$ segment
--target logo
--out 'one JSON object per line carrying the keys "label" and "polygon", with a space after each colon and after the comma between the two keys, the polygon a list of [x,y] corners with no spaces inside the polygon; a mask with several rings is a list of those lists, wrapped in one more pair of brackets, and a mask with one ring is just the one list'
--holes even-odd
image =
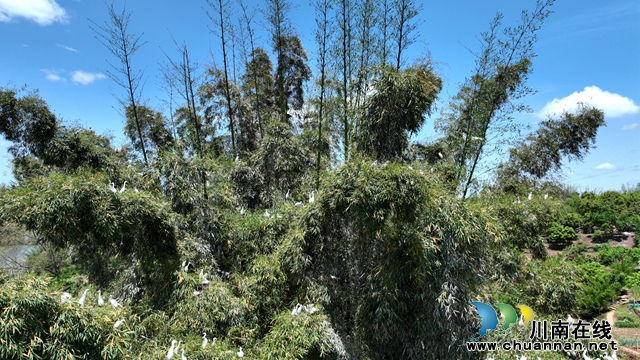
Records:
{"label": "logo", "polygon": [[[474,301],[470,303],[477,308],[478,315],[481,317],[481,328],[479,332],[480,337],[485,336],[489,330],[493,330],[498,326],[499,322],[497,312],[491,305],[481,302]],[[494,305],[500,310],[500,315],[504,322],[504,329],[507,329],[518,321],[518,317],[516,311],[511,305],[503,303],[498,303]],[[521,314],[520,321],[522,325],[526,325],[534,319],[535,315],[533,310],[529,307],[525,305],[517,305],[516,307],[520,310]]]}

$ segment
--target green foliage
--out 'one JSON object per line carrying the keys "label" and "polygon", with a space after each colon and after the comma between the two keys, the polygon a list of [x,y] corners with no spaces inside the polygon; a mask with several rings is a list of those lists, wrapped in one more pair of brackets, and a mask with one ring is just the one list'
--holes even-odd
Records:
{"label": "green foliage", "polygon": [[484,197],[481,200],[497,220],[501,228],[501,233],[507,245],[522,250],[529,249],[535,258],[545,258],[547,254],[544,237],[552,224],[561,208],[562,204],[560,201],[553,199],[544,199],[542,195],[538,194],[532,194],[532,200],[526,200],[527,194],[517,197],[501,195]]}
{"label": "green foliage", "polygon": [[178,267],[174,218],[167,204],[148,193],[136,193],[129,191],[121,194],[110,191],[103,176],[86,173],[73,175],[53,174],[45,178],[38,178],[27,182],[20,187],[4,193],[0,202],[2,217],[22,224],[29,230],[36,231],[40,234],[43,242],[60,249],[72,245],[78,248],[81,263],[94,268],[93,275],[98,276],[105,271],[110,257],[121,256],[128,263],[134,265],[141,275],[140,284],[149,291],[147,295],[159,304],[170,290],[166,283],[172,276],[172,270]]}
{"label": "green foliage", "polygon": [[424,122],[424,114],[430,114],[433,103],[442,86],[442,81],[428,65],[420,65],[401,71],[390,68],[385,69],[380,78],[375,81],[376,93],[367,99],[363,116],[360,119],[358,126],[359,132],[356,140],[358,149],[368,155],[382,161],[401,157],[408,146],[409,135],[417,133]]}
{"label": "green foliage", "polygon": [[582,218],[580,225],[588,231],[594,227],[598,227],[602,228],[615,226],[618,231],[632,231],[640,226],[640,192],[632,192],[622,193],[615,191],[607,191],[600,194],[596,194],[591,192],[586,192],[579,196],[575,195],[567,199],[567,204],[570,209]]}
{"label": "green foliage", "polygon": [[640,328],[640,323],[629,322],[623,321],[619,321],[615,322],[615,327],[620,328]]}
{"label": "green foliage", "polygon": [[325,357],[332,352],[333,347],[330,341],[332,333],[327,320],[326,316],[318,312],[311,314],[304,309],[296,315],[292,315],[290,311],[286,311],[278,315],[275,319],[275,323],[267,335],[265,336],[264,341],[261,345],[261,358],[278,360],[281,359],[311,359]]}
{"label": "green foliage", "polygon": [[580,285],[575,275],[580,272],[579,268],[574,264],[559,257],[552,257],[545,260],[534,260],[527,263],[518,274],[515,284],[506,284],[503,290],[504,294],[497,297],[502,302],[516,304],[522,303],[532,307],[536,313],[548,315],[565,314],[573,311],[577,308],[579,295],[581,291]]}
{"label": "green foliage", "polygon": [[604,111],[582,105],[575,114],[565,113],[560,120],[550,119],[542,122],[538,130],[515,148],[510,151],[508,166],[521,172],[525,172],[537,178],[542,178],[551,171],[560,170],[562,159],[581,160],[588,152],[590,147],[594,144],[598,129],[605,124]]}
{"label": "green foliage", "polygon": [[599,230],[595,230],[593,234],[592,235],[592,239],[595,240],[601,240],[603,237],[603,233]]}
{"label": "green foliage", "polygon": [[292,255],[311,271],[314,279],[327,289],[331,301],[325,306],[338,332],[351,337],[360,354],[377,358],[396,358],[398,353],[407,358],[466,358],[470,356],[460,345],[475,334],[475,320],[468,308],[472,292],[482,283],[477,271],[482,271],[484,254],[493,235],[483,216],[468,209],[458,201],[445,195],[432,180],[397,164],[379,167],[370,165],[368,161],[355,161],[338,171],[326,183],[304,221],[305,231],[304,236],[296,238],[307,254]]}
{"label": "green foliage", "polygon": [[102,321],[91,312],[76,308],[72,305],[59,304],[57,300],[43,292],[45,283],[33,277],[25,277],[16,279],[0,288],[0,358],[8,360],[29,358],[34,359],[42,358],[47,359],[82,358],[91,359],[123,359],[123,350],[116,345]]}
{"label": "green foliage", "polygon": [[548,230],[548,241],[553,243],[557,243],[564,244],[569,243],[577,239],[577,234],[573,228],[567,226],[563,226],[557,222],[552,222]]}
{"label": "green foliage", "polygon": [[607,271],[603,265],[593,262],[590,262],[579,265],[582,273],[581,278],[582,285],[579,305],[582,310],[586,312],[598,313],[606,309],[612,301],[616,299],[622,288],[619,277],[612,273]]}

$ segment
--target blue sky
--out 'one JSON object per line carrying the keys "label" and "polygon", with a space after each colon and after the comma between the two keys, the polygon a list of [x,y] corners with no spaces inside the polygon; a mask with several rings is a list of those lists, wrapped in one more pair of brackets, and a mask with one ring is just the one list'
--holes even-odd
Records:
{"label": "blue sky", "polygon": [[[636,0],[560,0],[551,8],[554,12],[547,20],[535,48],[538,55],[533,61],[534,71],[528,84],[539,92],[523,100],[536,112],[516,116],[519,122],[533,126],[548,112],[555,113],[572,108],[578,100],[589,102],[605,111],[607,126],[599,131],[595,149],[580,163],[568,163],[565,169],[566,182],[581,189],[600,190],[617,189],[623,184],[634,185],[640,181],[640,27],[640,3]],[[125,92],[105,75],[109,67],[105,60],[115,60],[95,37],[89,19],[101,25],[108,17],[105,2],[90,0],[0,0],[0,47],[4,50],[0,60],[0,86],[27,84],[30,89],[37,89],[58,117],[69,123],[76,123],[115,137],[116,144],[124,142],[123,132],[124,120],[113,94],[121,95]],[[420,17],[418,42],[412,46],[410,57],[420,55],[427,47],[446,84],[437,102],[444,106],[474,68],[474,58],[466,48],[478,49],[477,35],[488,28],[488,24],[498,11],[504,13],[504,25],[516,26],[522,9],[534,9],[534,1],[485,0],[424,1]],[[127,10],[132,12],[130,31],[146,42],[133,59],[133,68],[145,71],[145,86],[142,94],[150,106],[160,109],[165,95],[158,89],[160,63],[167,62],[164,53],[177,57],[177,52],[171,36],[189,47],[190,54],[202,67],[219,57],[219,40],[209,32],[210,21],[203,9],[208,7],[206,0],[129,0]],[[290,18],[311,58],[316,55],[312,34],[315,25],[313,11],[307,1],[294,3]],[[0,137],[0,183],[9,183],[12,179],[6,141]],[[260,43],[268,48],[268,38],[263,32],[264,19],[257,11],[254,23]],[[433,117],[427,120],[417,140],[433,136]],[[244,0],[251,10],[262,8],[264,2]],[[121,10],[125,1],[115,0],[115,9]]]}

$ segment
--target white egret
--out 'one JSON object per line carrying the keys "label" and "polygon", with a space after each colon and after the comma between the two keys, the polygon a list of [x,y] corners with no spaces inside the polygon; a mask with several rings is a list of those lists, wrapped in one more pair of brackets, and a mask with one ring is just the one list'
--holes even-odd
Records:
{"label": "white egret", "polygon": [[175,353],[177,354],[179,350],[180,346],[182,342],[182,340],[179,340],[174,350]]}
{"label": "white egret", "polygon": [[410,165],[408,165],[408,167],[410,170],[414,170],[412,166]]}
{"label": "white egret", "polygon": [[174,347],[176,343],[176,340],[172,340],[171,345],[171,347],[168,352],[166,356],[166,360],[170,360],[173,359],[174,353]]}
{"label": "white egret", "polygon": [[181,349],[181,360],[187,360],[187,359],[184,354],[184,349]]}
{"label": "white egret", "polygon": [[528,196],[528,200],[532,200],[532,192],[530,192]]}
{"label": "white egret", "polygon": [[139,193],[139,189],[138,191],[137,187],[134,187],[134,189],[135,193]]}
{"label": "white egret", "polygon": [[98,304],[100,307],[104,306],[104,301],[101,295],[101,290],[98,290]]}
{"label": "white egret", "polygon": [[85,301],[86,299],[86,295],[89,290],[90,289],[86,289],[81,297],[78,301],[78,304],[79,302],[80,306],[84,306]]}
{"label": "white egret", "polygon": [[569,326],[572,326],[574,323],[574,319],[572,318],[570,314],[568,314],[567,321],[569,324]]}
{"label": "white egret", "polygon": [[242,207],[240,211],[240,214],[243,215],[244,215],[245,211],[244,207]]}
{"label": "white egret", "polygon": [[203,334],[202,350],[203,349],[205,349],[207,345],[208,341],[207,336],[205,331]]}
{"label": "white egret", "polygon": [[70,293],[66,292],[63,292],[61,296],[61,303],[69,302],[71,298],[72,297]]}
{"label": "white egret", "polygon": [[239,155],[237,155],[235,159],[235,161],[236,163],[240,161]]}
{"label": "white egret", "polygon": [[303,202],[296,202],[294,205],[298,207],[304,207],[304,206]]}
{"label": "white egret", "polygon": [[313,305],[315,304],[309,304],[305,306],[305,310],[309,313],[312,314],[317,311],[320,310]]}
{"label": "white egret", "polygon": [[267,209],[265,209],[264,218],[267,219],[267,220],[272,218],[272,217],[271,213],[270,215]]}
{"label": "white egret", "polygon": [[113,328],[115,329],[119,327],[124,321],[124,319],[120,319],[122,320],[118,320],[114,325]]}
{"label": "white egret", "polygon": [[216,344],[217,337],[214,337],[212,340],[211,346],[215,346],[215,342]]}
{"label": "white egret", "polygon": [[290,190],[289,188],[285,196],[285,199],[289,199],[290,195]]}
{"label": "white egret", "polygon": [[184,272],[188,272],[188,269],[190,265],[190,261],[185,265],[183,266]]}
{"label": "white egret", "polygon": [[587,349],[584,349],[583,352],[583,356],[584,360],[592,360],[594,359],[588,356],[587,355]]}
{"label": "white egret", "polygon": [[547,198],[548,200],[548,194],[547,192],[544,196],[545,201]]}
{"label": "white egret", "polygon": [[201,291],[194,290],[193,292],[194,296],[197,296],[201,294]]}
{"label": "white egret", "polygon": [[240,347],[238,352],[237,353],[238,357],[242,358],[244,355],[244,351],[243,353],[242,347]]}
{"label": "white egret", "polygon": [[109,299],[108,300],[111,305],[115,308],[117,308],[119,306],[118,302],[114,299],[113,299],[112,295],[109,295]]}
{"label": "white egret", "polygon": [[309,198],[309,203],[313,203],[315,202],[315,198],[314,193],[316,191],[312,191]]}
{"label": "white egret", "polygon": [[201,269],[199,273],[199,277],[202,278],[204,275],[204,269]]}
{"label": "white egret", "polygon": [[524,323],[523,314],[521,314],[520,319],[518,323],[519,326],[524,326]]}
{"label": "white egret", "polygon": [[119,192],[120,193],[124,193],[126,189],[126,185],[127,181],[125,181],[122,187]]}
{"label": "white egret", "polygon": [[201,281],[201,284],[206,285],[208,285],[210,283],[209,280],[206,279],[206,276],[209,274],[204,274]]}
{"label": "white egret", "polygon": [[438,155],[440,159],[443,159],[443,154],[440,152],[438,152]]}
{"label": "white egret", "polygon": [[291,315],[294,316],[295,316],[299,313],[300,313],[302,309],[302,305],[298,303],[294,308],[292,311]]}
{"label": "white egret", "polygon": [[109,185],[110,186],[109,188],[112,192],[116,193],[114,192],[118,192],[117,191],[113,182],[110,182]]}

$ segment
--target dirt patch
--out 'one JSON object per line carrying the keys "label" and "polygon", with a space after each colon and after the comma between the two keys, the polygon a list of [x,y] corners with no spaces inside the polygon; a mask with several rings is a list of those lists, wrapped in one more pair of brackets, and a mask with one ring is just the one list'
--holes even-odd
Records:
{"label": "dirt patch", "polygon": [[576,245],[585,244],[588,250],[587,255],[593,255],[594,251],[593,250],[596,245],[608,244],[612,246],[623,246],[629,248],[633,248],[635,244],[634,240],[635,236],[635,233],[628,233],[627,235],[619,234],[613,234],[604,236],[600,239],[593,239],[591,234],[578,234],[579,238],[571,243],[566,245],[550,244],[547,245],[549,256],[556,256],[562,251],[571,245]]}

